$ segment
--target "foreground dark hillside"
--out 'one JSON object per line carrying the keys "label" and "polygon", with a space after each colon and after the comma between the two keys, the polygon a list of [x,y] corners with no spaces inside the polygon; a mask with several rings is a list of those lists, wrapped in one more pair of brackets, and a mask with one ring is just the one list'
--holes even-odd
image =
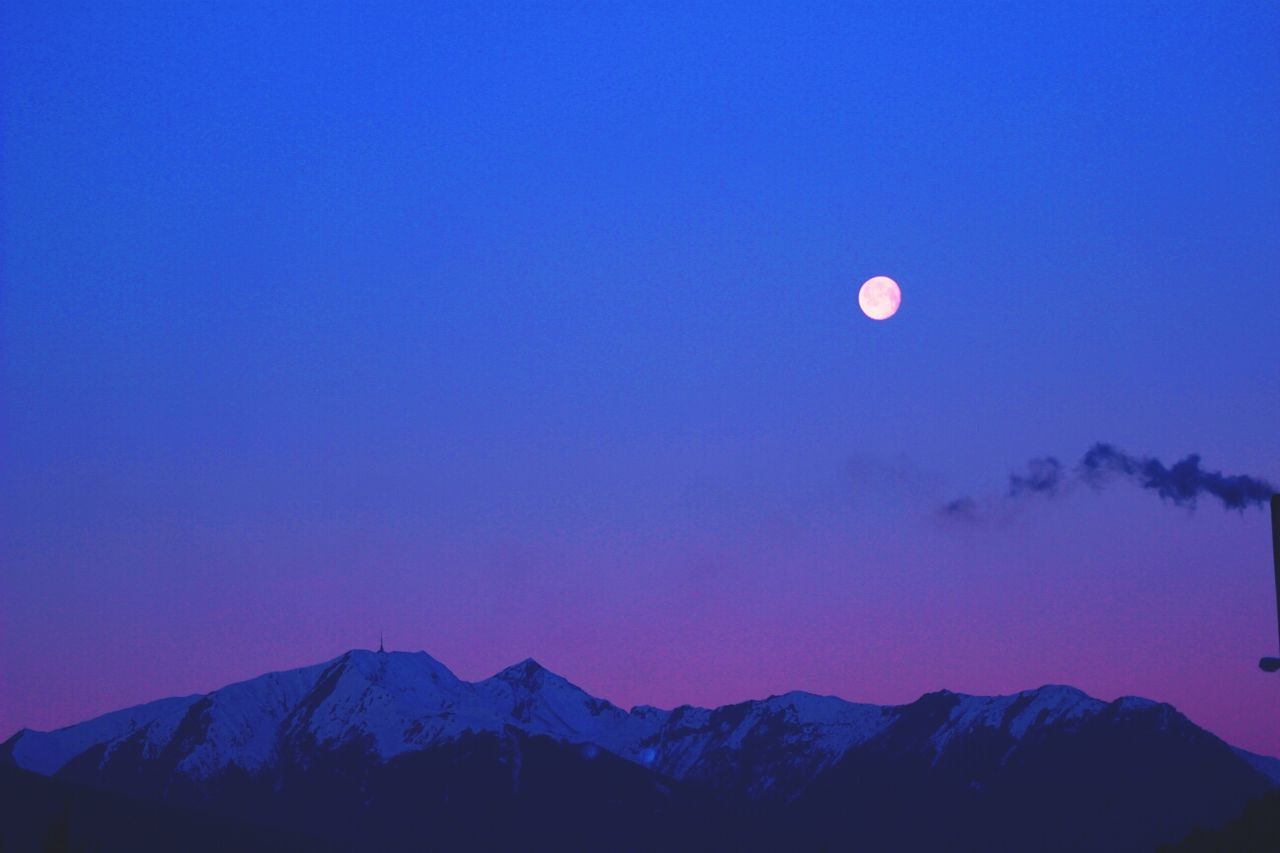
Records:
{"label": "foreground dark hillside", "polygon": [[260,825],[238,819],[156,801],[143,800],[88,785],[48,778],[12,767],[0,766],[0,852],[46,851],[50,853],[113,853],[161,851],[188,851],[198,853],[293,851],[339,852],[348,848],[311,834]]}
{"label": "foreground dark hillside", "polygon": [[1160,847],[1160,853],[1221,853],[1225,851],[1253,851],[1260,853],[1267,851],[1280,851],[1280,791],[1274,791],[1246,805],[1242,814],[1222,827],[1210,830],[1196,829],[1180,842]]}
{"label": "foreground dark hillside", "polygon": [[[0,851],[98,851],[194,851],[312,851],[453,850],[1038,850],[1152,849],[1139,841],[1116,845],[1070,828],[1088,826],[1046,807],[1021,811],[1036,796],[1060,797],[1062,792],[1032,791],[998,805],[990,800],[967,820],[959,815],[983,802],[919,771],[848,787],[848,774],[868,768],[843,767],[822,781],[827,796],[842,792],[842,808],[815,795],[791,807],[727,802],[665,783],[653,774],[543,738],[523,739],[519,746],[483,736],[389,766],[360,805],[353,801],[336,764],[286,798],[265,795],[255,810],[275,824],[308,824],[314,831],[303,833],[198,808],[145,800],[9,767],[0,767]],[[1240,817],[1215,831],[1195,830],[1181,842],[1160,847],[1162,853],[1212,853],[1280,850],[1280,791],[1250,803]],[[1122,802],[1115,792],[1122,779],[1095,792],[1095,800]],[[511,785],[514,750],[519,751],[521,785]],[[1126,817],[1112,814],[1122,827]]]}

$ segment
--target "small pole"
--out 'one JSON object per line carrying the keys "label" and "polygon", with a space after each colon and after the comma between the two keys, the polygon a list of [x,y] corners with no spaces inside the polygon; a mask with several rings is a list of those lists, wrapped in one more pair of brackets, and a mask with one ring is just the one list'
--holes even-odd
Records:
{"label": "small pole", "polygon": [[[1270,500],[1273,547],[1273,555],[1275,574],[1277,605],[1277,627],[1280,632],[1280,493],[1271,495]],[[1263,671],[1270,673],[1280,671],[1280,657],[1263,657],[1258,664]]]}
{"label": "small pole", "polygon": [[1277,622],[1278,632],[1280,632],[1280,493],[1271,495],[1270,502],[1273,549],[1273,556],[1276,585],[1277,607]]}

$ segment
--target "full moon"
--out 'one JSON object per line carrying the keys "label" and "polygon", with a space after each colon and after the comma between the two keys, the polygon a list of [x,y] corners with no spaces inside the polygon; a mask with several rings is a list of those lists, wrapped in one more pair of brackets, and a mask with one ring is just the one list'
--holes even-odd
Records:
{"label": "full moon", "polygon": [[875,276],[862,284],[858,296],[859,306],[866,316],[875,320],[885,320],[893,316],[901,305],[901,292],[897,282],[886,276]]}

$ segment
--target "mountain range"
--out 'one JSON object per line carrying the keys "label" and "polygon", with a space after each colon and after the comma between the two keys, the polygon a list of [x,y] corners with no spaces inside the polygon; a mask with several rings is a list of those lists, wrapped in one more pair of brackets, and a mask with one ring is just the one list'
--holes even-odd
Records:
{"label": "mountain range", "polygon": [[[50,732],[20,731],[0,746],[11,790],[39,789],[44,802],[84,803],[99,793],[145,807],[180,810],[174,826],[195,826],[189,815],[245,827],[238,849],[286,849],[280,838],[296,839],[297,849],[592,849],[1147,850],[1229,822],[1250,802],[1280,787],[1280,761],[1233,748],[1166,704],[1133,697],[1101,702],[1072,687],[1050,685],[1012,695],[988,697],[937,691],[906,705],[881,706],[798,692],[714,708],[618,708],[528,659],[479,682],[465,682],[428,654],[353,650],[327,663],[266,675],[200,695],[163,699]],[[85,814],[125,814],[118,806],[64,810],[62,834],[93,849],[143,849],[146,845]],[[0,812],[0,838],[34,838],[51,811],[33,806]]]}

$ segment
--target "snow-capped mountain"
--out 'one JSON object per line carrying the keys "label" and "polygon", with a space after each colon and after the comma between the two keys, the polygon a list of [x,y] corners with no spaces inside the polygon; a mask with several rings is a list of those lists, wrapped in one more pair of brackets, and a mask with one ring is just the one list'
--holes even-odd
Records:
{"label": "snow-capped mountain", "polygon": [[[325,750],[360,744],[378,761],[455,739],[463,733],[503,733],[508,727],[570,743],[593,745],[678,779],[715,778],[728,762],[739,766],[747,755],[757,766],[737,768],[750,777],[749,793],[767,794],[789,767],[787,791],[795,791],[812,775],[891,726],[900,715],[899,709],[798,692],[713,709],[685,706],[670,711],[642,705],[627,711],[594,697],[529,658],[477,683],[464,682],[428,654],[353,650],[328,663],[269,674],[201,695],[159,700],[51,732],[21,731],[2,750],[18,766],[50,776],[90,749],[101,750],[100,764],[108,765],[123,746],[146,762],[181,749],[175,772],[200,779],[231,768],[252,772],[270,765],[283,751],[303,746]],[[1017,739],[1032,728],[1095,715],[1108,706],[1072,688],[1051,686],[1011,696],[963,696],[927,740],[941,753],[953,738],[976,729],[1006,729]],[[1146,703],[1127,698],[1121,704]]]}
{"label": "snow-capped mountain", "polygon": [[[51,732],[21,731],[2,748],[15,765],[47,775],[55,774],[73,759],[97,749],[102,768],[124,756],[146,762],[175,756],[174,773],[200,780],[231,769],[256,773],[284,754],[358,746],[378,761],[455,739],[463,733],[502,733],[509,728],[570,743],[593,745],[677,779],[705,779],[727,788],[742,780],[749,795],[795,794],[813,775],[894,724],[899,710],[799,692],[712,709],[685,706],[669,711],[642,705],[627,711],[594,697],[529,658],[475,684],[459,680],[448,668],[425,653],[352,651],[325,664],[270,674],[213,691],[206,695],[160,700]],[[952,738],[976,728],[1006,728],[1017,738],[1031,728],[1096,714],[1107,706],[1074,689],[1051,686],[1010,697],[963,697],[928,740],[941,752]]]}
{"label": "snow-capped mountain", "polygon": [[[605,796],[601,809],[631,809],[638,802],[651,814],[697,821],[715,813],[719,828],[755,826],[738,844],[757,843],[793,820],[820,845],[842,837],[891,839],[910,829],[885,820],[917,797],[935,798],[928,806],[972,834],[1004,843],[972,823],[974,816],[1039,788],[1057,800],[1042,817],[1049,823],[1072,815],[1071,797],[1092,803],[1099,791],[1112,792],[1101,806],[1143,815],[1144,824],[1110,830],[1121,845],[1173,839],[1198,823],[1222,822],[1280,779],[1280,762],[1234,749],[1195,726],[1170,706],[1132,697],[1104,703],[1070,687],[1052,685],[1008,696],[966,696],[942,691],[903,706],[876,706],[798,692],[716,708],[618,708],[527,659],[475,684],[461,680],[428,654],[351,651],[328,663],[267,675],[197,696],[160,700],[51,732],[20,731],[0,747],[0,762],[42,774],[296,827],[320,805],[353,804],[394,824],[405,792],[423,792],[411,809],[438,815],[437,828],[462,813],[482,815],[499,801],[518,811],[537,801],[542,817],[572,804],[555,799],[555,791],[583,786],[578,802]],[[344,824],[331,814],[317,825],[337,833]],[[1162,790],[1158,817],[1143,792]],[[862,816],[849,828],[834,817],[848,812]]]}

